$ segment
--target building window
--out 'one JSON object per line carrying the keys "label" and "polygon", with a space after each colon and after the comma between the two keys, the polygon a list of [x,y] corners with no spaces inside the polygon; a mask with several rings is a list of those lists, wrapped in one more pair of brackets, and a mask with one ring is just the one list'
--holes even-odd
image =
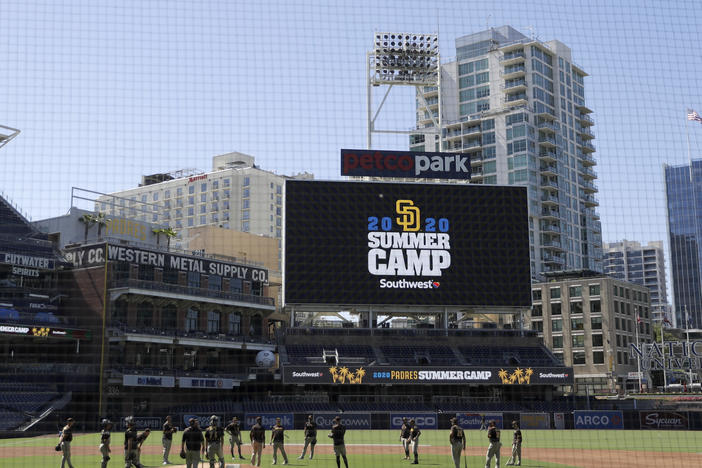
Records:
{"label": "building window", "polygon": [[246,210],[242,211],[242,218],[243,220],[247,220],[250,219],[250,212],[249,210]]}
{"label": "building window", "polygon": [[206,219],[206,215],[201,215],[200,218],[199,224],[202,225],[207,224]]}
{"label": "building window", "polygon": [[137,307],[137,321],[136,323],[137,327],[151,327],[153,323],[153,305],[148,302],[141,302]]}
{"label": "building window", "polygon": [[188,188],[188,193],[190,194],[194,194],[195,192],[195,187],[194,185],[190,185]]}
{"label": "building window", "polygon": [[571,319],[571,330],[573,331],[580,330],[584,330],[584,325],[583,320],[582,318],[578,318],[576,319]]}
{"label": "building window", "polygon": [[152,265],[139,265],[138,270],[138,276],[139,280],[148,281],[154,281],[154,273],[155,267]]}
{"label": "building window", "polygon": [[604,352],[602,351],[595,351],[592,353],[593,359],[593,364],[604,364]]}
{"label": "building window", "polygon": [[200,212],[201,214],[206,213],[206,208],[208,207],[204,204],[202,205],[200,205]]}
{"label": "building window", "polygon": [[534,317],[540,317],[543,315],[542,306],[543,305],[535,305],[532,307],[532,311],[531,316]]}
{"label": "building window", "polygon": [[249,186],[250,184],[250,177],[246,176],[243,180],[243,186]]}
{"label": "building window", "polygon": [[162,278],[164,283],[171,284],[178,284],[179,280],[179,273],[177,270],[171,269],[164,269],[163,272]]}
{"label": "building window", "polygon": [[538,331],[539,332],[543,332],[543,322],[541,321],[533,321],[532,324],[532,330]]}
{"label": "building window", "polygon": [[200,273],[198,272],[188,272],[187,275],[187,281],[188,287],[195,288],[199,288],[200,286]]}
{"label": "building window", "polygon": [[208,315],[207,330],[208,333],[220,333],[220,313],[217,311],[208,311]]}
{"label": "building window", "polygon": [[162,308],[161,315],[161,324],[162,328],[167,329],[175,329],[177,326],[177,310],[176,306],[172,304],[169,304]]}
{"label": "building window", "polygon": [[601,334],[593,334],[592,337],[592,346],[595,347],[599,347],[603,346],[603,335]]}
{"label": "building window", "polygon": [[552,303],[551,306],[551,315],[561,315],[561,303]]}
{"label": "building window", "polygon": [[570,304],[570,308],[571,314],[581,314],[583,313],[583,309],[582,302],[578,301],[576,302],[571,302]]}
{"label": "building window", "polygon": [[248,199],[244,199],[242,203],[243,203],[242,206],[243,209],[247,209],[250,208],[250,200]]}
{"label": "building window", "polygon": [[562,320],[558,319],[556,320],[552,320],[551,323],[551,328],[552,332],[555,332],[562,331]]}
{"label": "building window", "polygon": [[208,289],[211,290],[217,291],[221,291],[222,287],[222,277],[217,275],[210,275],[208,278]]}
{"label": "building window", "polygon": [[235,294],[239,294],[242,292],[243,288],[243,283],[241,279],[237,278],[234,278],[230,279],[230,291]]}
{"label": "building window", "polygon": [[198,328],[199,311],[194,308],[189,308],[186,314],[185,331],[188,332],[196,331]]}
{"label": "building window", "polygon": [[561,336],[554,336],[552,337],[553,345],[552,347],[555,349],[559,349],[563,348],[563,337]]}
{"label": "building window", "polygon": [[569,293],[570,297],[581,297],[582,295],[582,287],[578,285],[579,286],[573,286],[569,287]]}
{"label": "building window", "polygon": [[201,192],[206,192],[207,190],[207,183],[201,183]]}
{"label": "building window", "polygon": [[591,300],[590,303],[590,312],[593,313],[600,313],[601,311],[601,304],[600,300]]}
{"label": "building window", "polygon": [[193,196],[189,196],[188,199],[188,204],[190,205],[194,205],[194,203],[195,197]]}
{"label": "building window", "polygon": [[536,289],[538,290],[532,290],[532,299],[535,301],[540,301],[542,297],[542,293],[541,289]]}
{"label": "building window", "polygon": [[128,304],[124,299],[116,301],[113,309],[112,316],[113,320],[118,324],[122,324],[126,323],[127,316]]}
{"label": "building window", "polygon": [[247,198],[250,197],[250,189],[248,188],[244,188],[243,191],[243,198]]}
{"label": "building window", "polygon": [[193,218],[189,218],[188,217],[187,222],[188,227],[193,227],[194,225],[194,220]]}
{"label": "building window", "polygon": [[586,364],[585,356],[585,352],[573,352],[573,365],[582,365]]}
{"label": "building window", "polygon": [[204,193],[200,195],[202,196],[201,197],[200,199],[201,203],[206,203],[207,201],[207,195],[208,194]]}
{"label": "building window", "polygon": [[249,232],[250,230],[250,222],[248,221],[243,221],[242,224],[242,231],[245,232]]}
{"label": "building window", "polygon": [[232,335],[237,335],[241,334],[241,315],[238,313],[229,313],[228,318],[228,333]]}
{"label": "building window", "polygon": [[560,287],[556,288],[551,288],[550,291],[550,298],[555,299],[557,299],[561,297],[561,291]]}
{"label": "building window", "polygon": [[571,335],[572,347],[575,348],[583,348],[584,346],[584,335],[573,335],[572,337]]}
{"label": "building window", "polygon": [[591,320],[591,329],[594,330],[601,330],[602,328],[602,318],[600,317],[592,317]]}

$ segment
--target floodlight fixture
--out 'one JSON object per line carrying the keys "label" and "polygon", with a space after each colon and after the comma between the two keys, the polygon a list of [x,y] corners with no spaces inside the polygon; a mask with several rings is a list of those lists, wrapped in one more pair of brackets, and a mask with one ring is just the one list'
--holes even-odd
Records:
{"label": "floodlight fixture", "polygon": [[438,86],[440,70],[440,61],[438,45],[438,35],[434,34],[427,35],[408,33],[375,33],[374,48],[370,55],[376,60],[371,79],[373,87],[385,84],[407,84],[425,86]]}

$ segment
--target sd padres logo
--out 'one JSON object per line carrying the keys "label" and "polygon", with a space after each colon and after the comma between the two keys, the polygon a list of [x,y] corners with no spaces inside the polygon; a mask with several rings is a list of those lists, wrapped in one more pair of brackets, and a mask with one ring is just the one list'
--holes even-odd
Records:
{"label": "sd padres logo", "polygon": [[[398,199],[395,203],[396,217],[368,217],[368,273],[379,276],[434,277],[442,276],[442,271],[451,266],[449,223],[447,218],[422,217],[420,207],[415,205],[414,200]],[[380,288],[409,288],[434,289],[440,286],[439,281],[410,281],[405,279],[396,281],[380,279]]]}

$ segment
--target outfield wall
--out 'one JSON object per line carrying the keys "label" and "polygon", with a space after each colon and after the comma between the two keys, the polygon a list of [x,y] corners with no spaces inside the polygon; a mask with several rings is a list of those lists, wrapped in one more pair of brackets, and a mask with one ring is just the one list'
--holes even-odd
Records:
{"label": "outfield wall", "polygon": [[[483,412],[476,411],[458,412],[364,412],[324,413],[312,412],[313,418],[321,430],[330,428],[332,419],[337,416],[341,416],[342,422],[349,430],[360,429],[388,430],[399,429],[403,417],[416,420],[421,429],[447,429],[451,426],[450,418],[457,417],[461,426],[466,429],[480,429],[483,415],[486,421],[495,420],[499,428],[510,429],[512,421],[519,421],[522,429],[551,429],[672,430],[702,430],[702,412],[669,411],[646,410],[642,411],[595,410],[591,411],[584,410],[564,413],[551,413]],[[272,426],[278,416],[287,429],[303,429],[309,413],[280,413],[245,413],[217,414],[227,422],[235,416],[241,421],[244,429],[248,430],[254,422],[256,416],[262,416],[264,427]],[[174,422],[180,427],[186,426],[189,418],[194,417],[205,423],[209,420],[210,414],[181,413],[173,416]],[[144,421],[144,426],[159,430],[163,422],[157,418],[137,418]]]}

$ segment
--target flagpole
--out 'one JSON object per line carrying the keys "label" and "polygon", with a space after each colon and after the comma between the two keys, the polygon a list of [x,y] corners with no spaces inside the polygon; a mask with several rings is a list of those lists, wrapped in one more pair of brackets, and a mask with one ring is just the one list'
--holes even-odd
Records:
{"label": "flagpole", "polygon": [[[639,393],[642,393],[642,380],[640,362],[640,354],[637,357],[637,369],[639,389]],[[636,319],[636,346],[639,350],[639,326],[641,322],[640,319],[639,312],[637,312]]]}
{"label": "flagpole", "polygon": [[662,368],[663,372],[663,384],[664,382],[663,390],[665,394],[667,384],[666,369],[665,352],[664,331],[665,323],[665,319],[667,319],[666,312],[663,312],[664,316],[664,320],[661,321],[661,347],[663,355],[663,364]]}
{"label": "flagpole", "polygon": [[[686,326],[686,345],[689,353],[690,350],[689,343],[689,331],[690,323],[688,315],[688,310],[685,304],[684,308],[685,312]],[[692,368],[690,360],[691,359],[692,359],[688,354],[689,372],[689,385],[691,386],[693,382],[692,381]]]}

